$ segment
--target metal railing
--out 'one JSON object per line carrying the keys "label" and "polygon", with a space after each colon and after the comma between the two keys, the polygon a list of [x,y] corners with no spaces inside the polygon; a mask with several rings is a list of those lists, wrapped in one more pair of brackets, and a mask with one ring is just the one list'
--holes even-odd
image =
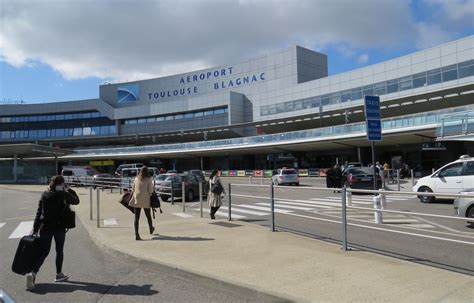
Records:
{"label": "metal railing", "polygon": [[[474,194],[455,194],[419,192],[393,191],[388,191],[383,189],[377,190],[363,190],[347,188],[332,188],[312,187],[308,186],[295,188],[299,191],[325,191],[332,192],[336,191],[341,192],[341,202],[340,206],[341,212],[341,216],[340,221],[336,220],[330,220],[325,218],[311,217],[312,219],[317,220],[341,224],[342,246],[342,250],[348,250],[348,246],[347,226],[355,226],[364,228],[375,229],[388,232],[415,236],[465,244],[474,245],[474,241],[465,241],[443,237],[435,237],[428,234],[418,234],[412,233],[380,227],[374,227],[372,223],[366,225],[353,223],[356,219],[348,218],[347,213],[348,209],[373,212],[374,218],[374,224],[377,226],[383,226],[383,213],[400,214],[410,216],[419,216],[451,220],[456,221],[469,221],[469,218],[405,211],[387,209],[386,195],[415,196],[435,196],[439,198],[474,197]],[[284,215],[304,218],[308,216],[275,210],[275,201],[284,201],[296,203],[308,203],[308,200],[288,199],[282,199],[275,197],[275,189],[282,188],[289,188],[284,186],[247,184],[229,184],[229,203],[230,205],[232,200],[231,197],[251,198],[258,199],[270,200],[271,231],[275,231],[275,212]],[[373,201],[373,208],[354,206],[352,204],[352,193],[374,194]],[[269,188],[269,196],[248,195],[232,193],[232,187],[250,187]],[[229,205],[229,210],[228,220],[231,220],[231,206]],[[333,202],[326,202],[333,205]],[[434,231],[425,231],[429,233]]]}

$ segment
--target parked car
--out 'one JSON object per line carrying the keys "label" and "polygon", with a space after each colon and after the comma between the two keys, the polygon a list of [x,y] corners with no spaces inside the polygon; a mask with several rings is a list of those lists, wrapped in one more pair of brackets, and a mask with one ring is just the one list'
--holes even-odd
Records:
{"label": "parked car", "polygon": [[288,169],[284,168],[282,169],[278,169],[274,175],[272,177],[272,181],[274,185],[282,185],[286,184],[290,185],[295,184],[293,185],[299,186],[300,182],[300,178],[296,169]]}
{"label": "parked car", "polygon": [[185,193],[186,201],[191,201],[199,195],[199,183],[203,183],[203,196],[206,196],[207,194],[204,189],[205,179],[198,175],[192,174],[164,174],[158,175],[155,179],[155,187],[157,192],[159,192],[160,198],[164,201],[168,201],[171,197],[171,185],[172,183],[173,196],[176,198],[182,198],[182,183],[185,182]]}
{"label": "parked car", "polygon": [[[369,167],[349,167],[344,170],[342,175],[343,181],[346,186],[355,189],[374,189],[374,179],[373,177],[374,173],[373,168]],[[382,181],[380,175],[376,173],[376,188],[379,189],[382,187]]]}
{"label": "parked car", "polygon": [[[432,192],[448,194],[452,193],[455,194],[470,188],[474,188],[474,158],[467,155],[463,155],[459,159],[448,164],[442,167],[430,175],[417,180],[413,188],[413,191],[418,192]],[[428,203],[435,201],[436,197],[432,196],[422,196],[418,196],[421,202]],[[446,196],[441,199],[448,199]]]}
{"label": "parked car", "polygon": [[472,218],[467,222],[474,223],[474,188],[470,188],[462,191],[461,194],[472,195],[470,196],[462,197],[458,197],[455,199],[453,204],[454,208],[455,214],[460,217],[463,217]]}
{"label": "parked car", "polygon": [[[123,168],[121,172],[121,180],[122,188],[126,189],[130,189],[133,182],[135,178],[138,174],[141,168]],[[155,167],[148,167],[151,178],[159,174],[159,170]]]}

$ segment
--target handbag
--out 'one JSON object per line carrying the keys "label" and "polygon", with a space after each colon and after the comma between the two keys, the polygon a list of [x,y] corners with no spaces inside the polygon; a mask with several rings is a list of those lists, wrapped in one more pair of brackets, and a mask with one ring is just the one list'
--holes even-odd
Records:
{"label": "handbag", "polygon": [[222,184],[221,186],[220,182],[215,182],[217,183],[212,183],[211,186],[211,192],[217,195],[220,195],[223,191],[224,190]]}
{"label": "handbag", "polygon": [[150,207],[153,208],[161,208],[161,204],[157,193],[155,192],[153,192],[150,197]]}
{"label": "handbag", "polygon": [[75,218],[75,213],[67,204],[63,210],[61,221],[63,227],[67,229],[71,229],[76,227]]}

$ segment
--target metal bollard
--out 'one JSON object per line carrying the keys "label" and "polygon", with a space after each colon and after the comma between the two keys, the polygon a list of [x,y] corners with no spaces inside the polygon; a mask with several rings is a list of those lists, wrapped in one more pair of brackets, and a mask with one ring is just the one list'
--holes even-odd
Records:
{"label": "metal bollard", "polygon": [[352,206],[352,192],[346,190],[345,193],[346,191],[346,200],[347,206]]}
{"label": "metal bollard", "polygon": [[344,185],[342,189],[341,199],[342,197],[341,206],[342,206],[341,213],[342,219],[341,217],[342,229],[342,250],[346,251],[348,250],[347,245],[347,216],[346,203],[347,189],[345,185]]}
{"label": "metal bollard", "polygon": [[231,215],[231,203],[232,205],[231,200],[231,183],[229,183],[228,188],[229,201],[228,210],[228,221],[231,221],[232,220]]}
{"label": "metal bollard", "polygon": [[384,171],[381,175],[382,181],[382,185],[385,190],[386,186],[385,174]]}
{"label": "metal bollard", "polygon": [[90,192],[90,220],[93,220],[93,191],[92,187],[89,188]]}
{"label": "metal bollard", "polygon": [[200,215],[202,219],[203,217],[203,195],[202,184],[200,181],[199,186],[199,194],[200,210]]}
{"label": "metal bollard", "polygon": [[185,204],[186,200],[185,197],[186,199],[185,195],[186,191],[185,193],[185,182],[182,182],[182,211],[184,214],[185,210]]}
{"label": "metal bollard", "polygon": [[249,176],[249,184],[252,184],[252,176]]}
{"label": "metal bollard", "polygon": [[[381,199],[379,195],[373,197],[374,207],[374,209],[379,210],[381,209]],[[374,212],[375,222],[377,224],[381,224],[383,223],[382,214],[381,212],[377,211]]]}
{"label": "metal bollard", "polygon": [[261,181],[261,185],[263,185],[263,176],[262,174]]}
{"label": "metal bollard", "polygon": [[274,185],[272,181],[270,186],[271,188],[271,218],[272,222],[271,231],[274,232],[275,232],[275,217],[274,200]]}
{"label": "metal bollard", "polygon": [[397,169],[397,183],[398,191],[400,191],[400,169]]}
{"label": "metal bollard", "polygon": [[412,186],[416,185],[415,184],[414,175],[414,171],[415,170],[411,169],[411,172]]}
{"label": "metal bollard", "polygon": [[171,204],[174,205],[174,192],[173,181],[170,181],[170,185],[171,189],[170,188],[171,198]]}
{"label": "metal bollard", "polygon": [[387,209],[387,206],[386,197],[385,193],[380,193],[379,196],[380,194],[381,202],[381,208],[383,209]]}
{"label": "metal bollard", "polygon": [[98,189],[96,190],[97,194],[97,226],[99,229],[100,225],[100,190]]}
{"label": "metal bollard", "polygon": [[434,173],[435,172],[435,168],[432,168],[432,173]]}

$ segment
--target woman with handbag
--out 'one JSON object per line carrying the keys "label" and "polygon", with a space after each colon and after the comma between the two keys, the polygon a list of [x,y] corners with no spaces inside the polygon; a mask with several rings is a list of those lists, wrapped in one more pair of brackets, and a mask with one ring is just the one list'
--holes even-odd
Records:
{"label": "woman with handbag", "polygon": [[128,205],[134,208],[135,217],[134,224],[135,234],[136,240],[142,240],[139,234],[139,221],[141,209],[143,208],[148,222],[150,234],[153,234],[155,228],[153,227],[151,215],[150,210],[150,197],[154,190],[154,184],[149,172],[149,170],[146,166],[142,166],[139,173],[135,179],[132,188],[132,192],[131,199]]}
{"label": "woman with handbag", "polygon": [[215,219],[215,214],[218,210],[222,204],[222,194],[225,194],[225,191],[220,179],[218,176],[218,170],[214,169],[210,175],[209,184],[208,203],[210,207],[210,215],[211,219]]}
{"label": "woman with handbag", "polygon": [[40,242],[39,254],[37,258],[33,263],[31,272],[26,275],[27,283],[26,290],[34,290],[36,275],[50,251],[53,237],[54,238],[56,250],[56,275],[55,282],[59,282],[66,281],[69,277],[62,273],[62,269],[64,254],[63,254],[66,232],[66,228],[70,227],[65,220],[65,213],[70,210],[70,205],[77,205],[80,201],[75,191],[66,186],[63,176],[57,174],[52,180],[48,188],[42,195],[38,206],[36,215],[33,226],[33,234],[39,234]]}

